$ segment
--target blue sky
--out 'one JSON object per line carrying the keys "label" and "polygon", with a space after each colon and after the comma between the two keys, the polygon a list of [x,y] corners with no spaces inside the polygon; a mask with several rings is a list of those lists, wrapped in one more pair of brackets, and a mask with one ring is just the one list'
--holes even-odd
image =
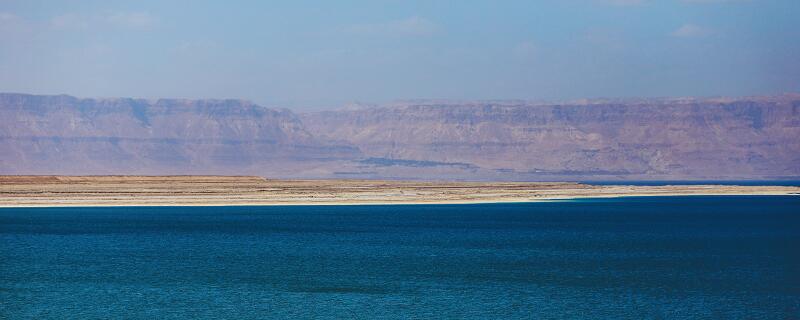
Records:
{"label": "blue sky", "polygon": [[402,99],[511,99],[562,100],[601,97],[703,96],[769,94],[800,91],[800,0],[665,0],[457,1],[18,1],[0,0],[0,92],[61,93],[87,97],[126,97],[245,98],[265,105],[307,109],[334,108],[350,102],[379,103]]}

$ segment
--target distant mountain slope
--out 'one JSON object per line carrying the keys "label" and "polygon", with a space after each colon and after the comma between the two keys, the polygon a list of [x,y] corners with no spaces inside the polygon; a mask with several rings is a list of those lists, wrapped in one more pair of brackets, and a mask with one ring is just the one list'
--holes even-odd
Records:
{"label": "distant mountain slope", "polygon": [[290,111],[265,108],[245,101],[235,100],[188,100],[166,99],[151,101],[140,99],[80,99],[69,96],[42,96],[18,94],[0,94],[0,173],[59,174],[187,174],[191,173],[220,174],[248,173],[253,174],[274,174],[291,170],[303,170],[297,166],[344,157],[348,159],[358,156],[358,150],[348,146],[325,144],[307,132],[295,114]]}
{"label": "distant mountain slope", "polygon": [[296,114],[288,110],[266,108],[241,100],[205,100],[81,99],[69,96],[44,96],[20,94],[0,94],[0,174],[234,174],[272,177],[509,180],[699,179],[767,179],[800,177],[800,95],[731,99],[660,99],[588,101],[564,104],[537,104],[520,101],[466,102],[418,101],[385,106]]}
{"label": "distant mountain slope", "polygon": [[355,144],[367,157],[471,165],[482,170],[472,170],[474,175],[503,177],[507,179],[649,179],[698,179],[773,178],[800,175],[800,94],[774,97],[734,99],[689,99],[602,101],[550,105],[510,102],[479,103],[416,102],[386,107],[310,113],[302,115],[303,121],[312,134],[320,137]]}

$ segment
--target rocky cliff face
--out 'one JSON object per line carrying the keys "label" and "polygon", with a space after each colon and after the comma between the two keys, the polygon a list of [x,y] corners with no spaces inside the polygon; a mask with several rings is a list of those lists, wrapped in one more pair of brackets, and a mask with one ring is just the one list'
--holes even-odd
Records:
{"label": "rocky cliff face", "polygon": [[349,146],[323,143],[308,133],[295,114],[290,111],[265,108],[245,101],[233,100],[187,100],[165,99],[150,101],[139,99],[80,99],[68,96],[41,96],[17,94],[1,94],[0,102],[0,173],[61,174],[279,174],[290,170],[303,171],[302,165],[334,159],[359,157],[358,150]]}
{"label": "rocky cliff face", "polygon": [[287,110],[269,109],[240,100],[201,100],[83,99],[67,96],[42,96],[18,94],[0,94],[0,174],[247,174],[274,177],[519,180],[693,179],[765,179],[800,177],[800,95],[736,99],[689,99],[618,101],[596,101],[550,105],[521,102],[418,102],[360,109],[309,113],[298,116]]}
{"label": "rocky cliff face", "polygon": [[[382,167],[403,166],[402,161],[423,161],[429,166],[460,167],[474,176],[508,179],[698,179],[774,178],[800,175],[800,95],[788,95],[766,98],[697,100],[693,99],[645,100],[622,102],[604,101],[551,105],[539,105],[523,103],[410,103],[394,106],[361,110],[320,112],[303,115],[303,121],[315,136],[350,143],[358,147],[366,156],[381,160]],[[402,159],[400,163],[391,164],[392,159]]]}

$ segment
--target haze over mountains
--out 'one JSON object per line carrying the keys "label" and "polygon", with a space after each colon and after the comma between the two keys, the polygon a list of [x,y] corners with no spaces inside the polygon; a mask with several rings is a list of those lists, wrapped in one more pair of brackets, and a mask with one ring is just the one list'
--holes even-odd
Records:
{"label": "haze over mountains", "polygon": [[713,179],[788,179],[800,177],[800,94],[752,98],[600,100],[558,104],[547,104],[518,101],[467,102],[419,101],[372,107],[296,114],[290,110],[267,108],[242,100],[120,99],[85,99],[62,95],[0,94],[0,174],[242,174],[286,178],[354,178],[511,180]]}

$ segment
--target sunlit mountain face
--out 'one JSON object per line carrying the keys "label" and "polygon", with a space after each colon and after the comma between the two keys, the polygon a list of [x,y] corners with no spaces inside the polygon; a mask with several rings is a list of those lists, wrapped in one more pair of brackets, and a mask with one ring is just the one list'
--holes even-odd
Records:
{"label": "sunlit mountain face", "polygon": [[412,101],[388,105],[304,113],[264,107],[243,100],[115,99],[88,99],[65,96],[44,96],[0,93],[0,173],[9,174],[244,174],[274,177],[315,178],[370,178],[502,180],[783,179],[800,177],[800,95],[740,98],[589,100],[561,103],[537,103],[521,101]]}

